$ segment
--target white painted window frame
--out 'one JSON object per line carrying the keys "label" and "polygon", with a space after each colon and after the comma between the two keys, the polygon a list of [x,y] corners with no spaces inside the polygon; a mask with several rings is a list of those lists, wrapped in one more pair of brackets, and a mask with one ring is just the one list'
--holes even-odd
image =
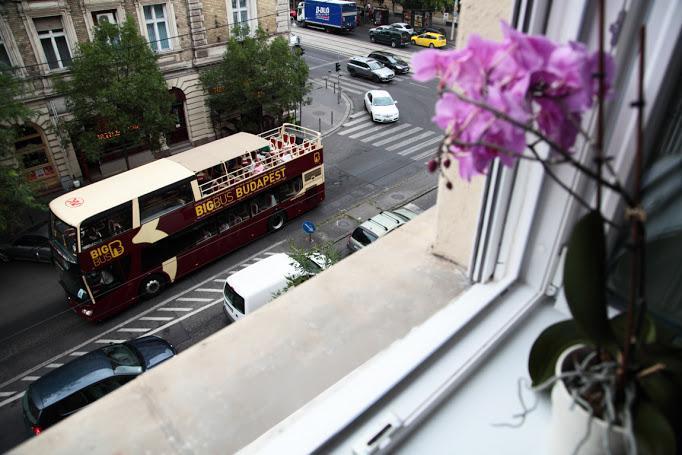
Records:
{"label": "white painted window frame", "polygon": [[[247,2],[246,8],[247,12],[247,22],[249,29],[249,34],[254,34],[258,28],[259,24],[257,6],[257,2],[253,0],[246,0]],[[231,30],[236,25],[237,25],[234,21],[234,13],[235,11],[232,7],[232,0],[225,0],[226,9],[227,13],[227,20]],[[238,8],[237,11],[242,11],[242,8]],[[239,3],[239,0],[236,1]]]}
{"label": "white painted window frame", "polygon": [[[343,441],[335,443],[342,451],[357,447],[357,435],[367,435],[367,441],[390,423],[391,429],[380,439],[376,453],[390,450],[398,440],[416,429],[424,417],[448,396],[494,352],[517,325],[525,320],[551,295],[566,236],[581,211],[577,203],[562,189],[547,179],[539,165],[523,161],[514,169],[492,169],[482,207],[479,243],[472,257],[472,274],[486,269],[493,272],[493,280],[475,284],[430,319],[266,433],[244,450],[273,453],[283,450],[305,454],[321,448],[324,443],[344,431]],[[647,68],[666,68],[674,58],[676,36],[682,29],[682,20],[673,3],[655,1],[646,15],[642,3],[627,1],[629,11],[615,57],[620,64],[615,91],[619,96],[608,109],[606,150],[620,150],[612,164],[620,181],[627,182],[631,175],[631,160],[634,155],[635,112],[628,106],[635,97],[636,71],[634,30],[637,21],[644,17],[648,26]],[[519,0],[520,25],[528,14],[529,33],[543,33],[546,11],[550,11],[546,29],[548,38],[563,42],[585,35],[591,49],[595,49],[594,12],[590,1],[560,2]],[[652,110],[670,96],[664,84],[665,71],[649,71],[645,80],[647,121],[651,116]],[[583,178],[569,167],[561,170],[561,177],[588,200],[592,200],[594,191],[582,189]],[[602,206],[606,216],[614,216],[620,208],[617,196],[607,193]],[[621,0],[609,0],[606,24],[613,22],[622,4]],[[497,229],[492,220],[502,220],[505,228]],[[513,189],[510,200],[502,197],[507,188]],[[576,152],[585,161],[587,146]],[[495,190],[499,196],[496,201],[489,200]],[[592,118],[584,121],[589,129],[594,122]],[[492,246],[482,252],[483,242]],[[446,355],[442,351],[450,343]]]}
{"label": "white painted window frame", "polygon": [[68,68],[63,62],[63,58],[56,43],[56,38],[60,38],[63,37],[67,45],[70,59],[73,59],[73,54],[68,43],[68,37],[63,27],[60,32],[56,32],[53,30],[37,32],[38,40],[42,48],[43,41],[47,39],[49,42],[55,55],[58,56],[57,62],[58,68],[49,68],[49,63],[46,56],[45,60],[50,71],[58,71]]}
{"label": "white painted window frame", "polygon": [[[47,58],[43,50],[39,34],[35,27],[34,20],[46,17],[57,17],[60,19],[67,46],[72,60],[74,57],[74,50],[77,40],[74,27],[70,17],[61,10],[49,8],[45,9],[39,9],[26,11],[26,15],[23,19],[32,46],[39,62],[41,62],[40,69],[42,74],[48,74],[69,71],[68,67],[63,65],[60,58],[58,68],[50,69],[47,62]],[[54,47],[54,40],[51,41]]]}
{"label": "white painted window frame", "polygon": [[[144,12],[144,7],[152,7],[155,5],[164,5],[165,22],[168,30],[169,49],[158,49],[153,51],[158,55],[180,51],[181,48],[177,30],[175,10],[174,11],[173,3],[168,1],[148,0],[147,1],[138,2],[138,21],[141,34],[151,41],[151,39],[147,32],[147,21]],[[155,31],[158,40],[158,30],[155,23]]]}
{"label": "white painted window frame", "polygon": [[96,25],[92,17],[93,14],[97,15],[99,12],[115,10],[116,14],[115,20],[118,25],[122,25],[126,18],[126,14],[124,9],[120,2],[116,2],[114,3],[102,3],[91,6],[86,5],[83,12],[83,16],[87,27],[88,35],[91,40],[94,38],[94,29]]}

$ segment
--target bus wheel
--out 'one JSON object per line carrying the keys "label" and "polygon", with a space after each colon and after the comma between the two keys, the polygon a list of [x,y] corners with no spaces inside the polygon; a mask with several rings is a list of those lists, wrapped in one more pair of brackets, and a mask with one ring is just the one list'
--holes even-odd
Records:
{"label": "bus wheel", "polygon": [[163,288],[166,280],[159,275],[152,275],[146,278],[145,278],[141,285],[140,293],[143,298],[152,298],[156,296],[160,293]]}
{"label": "bus wheel", "polygon": [[269,228],[271,232],[277,231],[283,227],[286,221],[286,216],[285,212],[278,212],[271,216],[269,220]]}

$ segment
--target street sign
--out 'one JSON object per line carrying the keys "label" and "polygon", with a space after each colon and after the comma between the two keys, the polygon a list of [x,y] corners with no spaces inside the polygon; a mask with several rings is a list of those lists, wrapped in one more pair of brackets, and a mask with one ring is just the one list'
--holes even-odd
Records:
{"label": "street sign", "polygon": [[304,221],[303,225],[303,229],[305,233],[311,234],[315,232],[316,228],[315,224],[313,222],[309,221]]}

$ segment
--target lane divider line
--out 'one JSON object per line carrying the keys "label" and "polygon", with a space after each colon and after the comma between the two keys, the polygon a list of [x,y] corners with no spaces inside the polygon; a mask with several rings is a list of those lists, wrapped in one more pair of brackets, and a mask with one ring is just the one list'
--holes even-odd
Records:
{"label": "lane divider line", "polygon": [[124,339],[102,339],[94,341],[94,343],[99,344],[111,344],[122,343],[126,341],[128,341]]}
{"label": "lane divider line", "polygon": [[119,332],[138,333],[142,333],[147,332],[152,329],[150,328],[123,328],[116,330]]}
{"label": "lane divider line", "polygon": [[188,308],[184,307],[181,308],[177,307],[165,307],[163,308],[159,308],[158,311],[175,312],[187,312],[192,311],[192,308]]}
{"label": "lane divider line", "polygon": [[223,291],[222,289],[208,288],[200,288],[195,290],[201,292],[218,293],[222,293]]}
{"label": "lane divider line", "polygon": [[26,393],[24,392],[20,392],[20,393],[12,397],[0,402],[0,407],[1,407],[14,401],[21,398]]}
{"label": "lane divider line", "polygon": [[142,321],[168,321],[174,319],[173,317],[162,317],[158,316],[160,317],[143,317],[139,319]]}
{"label": "lane divider line", "polygon": [[180,297],[182,298],[178,298],[177,301],[188,302],[206,302],[211,300],[212,299],[205,298],[185,297]]}
{"label": "lane divider line", "polygon": [[216,299],[210,303],[199,308],[194,311],[183,316],[173,321],[159,327],[148,333],[149,336],[174,325],[192,316],[221,302],[224,299]]}
{"label": "lane divider line", "polygon": [[26,376],[21,379],[23,381],[35,381],[41,377],[39,376]]}

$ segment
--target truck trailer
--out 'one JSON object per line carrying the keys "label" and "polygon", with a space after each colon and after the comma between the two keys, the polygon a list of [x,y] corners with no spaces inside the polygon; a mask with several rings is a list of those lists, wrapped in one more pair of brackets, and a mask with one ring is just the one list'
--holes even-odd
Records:
{"label": "truck trailer", "polygon": [[356,3],[352,1],[336,0],[307,0],[298,4],[297,11],[297,20],[301,25],[313,27],[321,28],[327,31],[337,30],[342,31],[352,31],[356,25],[357,8]]}

